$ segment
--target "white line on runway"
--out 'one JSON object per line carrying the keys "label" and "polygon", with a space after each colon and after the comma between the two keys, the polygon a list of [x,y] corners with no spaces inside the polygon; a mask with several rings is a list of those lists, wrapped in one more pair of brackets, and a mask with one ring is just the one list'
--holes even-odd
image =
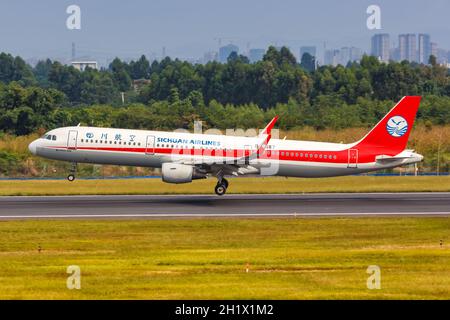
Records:
{"label": "white line on runway", "polygon": [[[355,195],[353,196],[370,195],[450,195],[450,192],[365,192],[361,193],[357,192],[334,192],[326,193],[304,192],[298,193],[257,193],[227,194],[222,199],[246,196],[254,197],[267,196],[322,196],[326,195],[330,196]],[[36,195],[14,196],[0,196],[0,200],[9,198],[13,199],[24,198],[110,198],[108,197],[115,198],[152,197],[156,198],[161,197],[181,197],[185,196],[189,197],[206,196],[217,198],[214,194],[208,194],[203,194],[129,194],[131,195],[123,194],[103,194],[97,195],[93,194],[81,195]]]}
{"label": "white line on runway", "polygon": [[188,217],[267,217],[288,216],[293,217],[316,216],[383,216],[387,215],[404,216],[412,216],[417,215],[422,216],[445,215],[450,215],[450,212],[380,212],[360,213],[354,212],[356,213],[254,213],[232,214],[156,214],[95,214],[89,215],[89,214],[47,215],[22,215],[0,216],[0,219],[29,219],[74,218],[142,218],[175,217],[179,218]]}

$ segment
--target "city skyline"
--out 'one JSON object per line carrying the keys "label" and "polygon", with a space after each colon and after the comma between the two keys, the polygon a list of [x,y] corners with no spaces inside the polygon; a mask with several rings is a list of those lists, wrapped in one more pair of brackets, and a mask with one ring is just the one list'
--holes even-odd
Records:
{"label": "city skyline", "polygon": [[[312,45],[303,45],[297,48],[286,46],[292,53],[300,63],[303,53],[308,53],[315,58],[315,62],[319,65],[331,65],[336,66],[340,64],[345,66],[348,62],[359,61],[363,55],[375,56],[381,61],[385,62],[406,60],[412,62],[428,64],[429,55],[434,55],[439,63],[446,65],[450,68],[450,51],[439,47],[437,43],[431,41],[431,35],[422,33],[415,34],[411,33],[399,34],[397,42],[398,46],[392,39],[391,35],[387,33],[379,33],[372,36],[370,40],[370,50],[365,51],[362,49],[351,45],[338,48],[332,48],[326,49],[322,52],[322,56],[316,53],[321,50]],[[231,44],[226,44],[216,50],[209,50],[204,52],[202,56],[188,59],[183,59],[192,63],[199,63],[203,64],[212,61],[217,61],[223,63],[227,62],[228,56],[233,52],[247,57],[250,63],[254,63],[262,59],[268,47],[264,48],[252,48],[248,46],[242,50],[239,46]],[[84,56],[77,53],[76,44],[72,42],[71,47],[71,57],[62,60],[54,59],[66,63],[70,63],[75,60],[80,61],[88,61],[93,60],[97,63],[96,59],[89,55]],[[123,59],[125,61],[130,61],[144,55],[151,61],[155,60],[159,60],[165,57],[165,47],[163,47],[161,57],[149,56],[143,53],[133,58]],[[112,56],[106,59],[106,63],[99,62],[99,67],[108,67],[109,63],[117,56]],[[33,65],[40,59],[27,59],[27,62]],[[275,47],[279,50],[283,45]],[[174,58],[180,58],[168,56]]]}

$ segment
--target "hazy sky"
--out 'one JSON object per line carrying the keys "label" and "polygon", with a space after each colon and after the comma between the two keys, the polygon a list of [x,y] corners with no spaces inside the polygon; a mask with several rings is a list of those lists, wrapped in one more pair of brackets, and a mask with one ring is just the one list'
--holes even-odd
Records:
{"label": "hazy sky", "polygon": [[[288,45],[297,55],[300,46],[312,44],[322,48],[325,40],[327,48],[354,46],[369,50],[371,35],[378,32],[390,32],[392,41],[396,41],[399,33],[430,33],[433,41],[443,48],[450,49],[450,0],[256,0],[252,1],[238,0],[131,0],[127,1],[87,0],[41,0],[37,1],[13,0],[0,0],[0,50],[27,57],[53,57],[70,58],[71,42],[76,43],[79,54],[103,57],[109,56],[134,57],[143,53],[147,55],[153,53],[160,57],[164,45],[168,55],[184,58],[198,58],[209,50],[217,50],[218,44],[217,38],[222,38],[222,45],[232,43],[239,45],[243,52],[249,43],[251,47],[265,47],[269,44]],[[382,30],[368,30],[366,26],[366,8],[374,3],[381,7]],[[67,30],[66,25],[66,9],[71,3],[81,7],[81,30]]]}

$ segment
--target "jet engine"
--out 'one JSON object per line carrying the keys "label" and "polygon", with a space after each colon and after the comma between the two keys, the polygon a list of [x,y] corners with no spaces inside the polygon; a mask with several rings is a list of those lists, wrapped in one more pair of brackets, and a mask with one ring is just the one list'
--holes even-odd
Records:
{"label": "jet engine", "polygon": [[202,172],[202,171],[190,165],[179,164],[175,163],[162,163],[162,180],[167,183],[171,183],[175,184],[186,183],[192,182],[192,180],[199,179],[203,179],[207,177],[206,172]]}

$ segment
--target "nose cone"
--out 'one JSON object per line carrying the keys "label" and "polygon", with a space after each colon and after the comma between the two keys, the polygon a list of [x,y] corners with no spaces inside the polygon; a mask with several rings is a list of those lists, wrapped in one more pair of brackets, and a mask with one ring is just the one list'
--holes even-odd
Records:
{"label": "nose cone", "polygon": [[34,141],[30,143],[28,147],[30,152],[34,155],[36,155],[37,140],[34,140]]}

